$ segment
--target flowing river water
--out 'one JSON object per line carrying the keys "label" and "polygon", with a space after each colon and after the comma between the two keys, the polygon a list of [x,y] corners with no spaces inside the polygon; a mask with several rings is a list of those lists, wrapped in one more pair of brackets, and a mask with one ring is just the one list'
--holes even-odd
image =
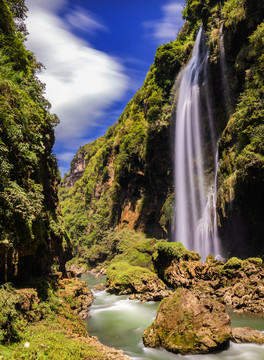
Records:
{"label": "flowing river water", "polygon": [[[89,313],[90,317],[87,322],[87,329],[90,334],[96,336],[103,344],[123,350],[128,357],[135,360],[241,360],[264,360],[264,346],[249,344],[237,344],[231,343],[228,350],[217,353],[205,355],[185,355],[185,356],[173,354],[164,350],[145,348],[142,341],[142,333],[154,320],[159,303],[152,302],[142,303],[136,300],[129,300],[127,295],[119,296],[109,294],[104,291],[93,291],[94,285],[105,281],[105,278],[96,278],[91,275],[82,275],[82,280],[86,281],[89,287],[94,293],[96,298],[91,307]],[[245,315],[231,314],[232,327],[243,327],[248,326],[259,330],[264,331],[264,318]]]}

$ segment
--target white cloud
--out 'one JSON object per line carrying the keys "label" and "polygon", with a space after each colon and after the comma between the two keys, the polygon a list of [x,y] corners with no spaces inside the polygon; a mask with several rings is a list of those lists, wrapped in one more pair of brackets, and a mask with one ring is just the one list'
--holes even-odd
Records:
{"label": "white cloud", "polygon": [[[39,76],[40,80],[46,84],[46,96],[52,105],[52,110],[60,117],[60,124],[56,129],[56,139],[65,144],[75,138],[84,137],[85,133],[89,132],[96,123],[99,115],[103,114],[112,103],[123,96],[128,84],[127,78],[124,74],[124,69],[118,60],[92,48],[88,43],[75,36],[71,33],[69,25],[56,15],[61,6],[67,5],[67,0],[27,0],[26,4],[29,9],[29,15],[27,21],[27,26],[30,34],[26,46],[36,54],[37,59],[45,65],[46,70]],[[95,20],[93,23],[90,15],[86,28],[90,27],[91,31],[105,28]],[[72,26],[78,16],[76,11],[66,17]],[[86,19],[84,14],[82,27]]]}
{"label": "white cloud", "polygon": [[161,20],[153,20],[144,22],[143,25],[147,32],[147,35],[153,37],[160,43],[165,43],[175,39],[181,27],[183,22],[181,18],[183,9],[183,4],[178,2],[171,2],[162,7],[163,16]]}
{"label": "white cloud", "polygon": [[97,30],[108,31],[107,27],[105,26],[96,19],[95,16],[84,9],[80,7],[78,7],[66,16],[66,21],[73,27],[87,32],[88,33],[92,33],[96,31]]}

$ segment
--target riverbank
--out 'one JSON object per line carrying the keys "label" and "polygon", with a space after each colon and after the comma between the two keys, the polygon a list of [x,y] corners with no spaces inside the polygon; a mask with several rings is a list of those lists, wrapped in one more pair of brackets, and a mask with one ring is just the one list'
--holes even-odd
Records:
{"label": "riverbank", "polygon": [[101,344],[97,338],[88,334],[85,323],[81,319],[79,315],[83,316],[87,314],[88,308],[94,299],[93,293],[89,290],[85,282],[77,279],[54,279],[54,275],[53,277],[40,278],[32,280],[27,286],[16,288],[8,284],[1,287],[0,292],[0,300],[1,304],[0,317],[0,359],[45,359],[54,360],[60,359],[117,360],[128,360],[122,350],[117,350]]}

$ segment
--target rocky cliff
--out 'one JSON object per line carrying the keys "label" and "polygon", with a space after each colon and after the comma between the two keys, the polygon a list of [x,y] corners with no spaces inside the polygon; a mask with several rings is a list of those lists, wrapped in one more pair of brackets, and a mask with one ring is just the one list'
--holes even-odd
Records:
{"label": "rocky cliff", "polygon": [[63,271],[65,262],[64,243],[64,232],[58,207],[57,187],[59,177],[56,158],[52,153],[52,148],[54,141],[54,127],[58,122],[56,116],[50,114],[49,110],[50,106],[43,96],[44,85],[40,83],[36,76],[41,67],[32,53],[26,50],[23,44],[25,29],[23,23],[27,11],[23,1],[10,1],[0,0],[0,7],[0,132],[0,283],[11,281],[31,275],[38,275],[49,272],[52,266],[59,266]]}
{"label": "rocky cliff", "polygon": [[[74,158],[70,172],[63,181],[63,186],[60,191],[63,211],[69,232],[77,248],[99,243],[110,229],[128,228],[138,230],[155,237],[170,237],[175,189],[173,185],[173,153],[171,142],[174,130],[178,78],[181,70],[188,61],[199,26],[202,24],[206,33],[209,52],[210,92],[219,143],[218,191],[217,198],[218,224],[221,239],[227,256],[234,254],[242,257],[263,254],[264,246],[262,241],[263,219],[263,105],[262,101],[263,83],[263,28],[264,5],[262,1],[244,0],[199,1],[187,0],[183,15],[186,21],[176,40],[158,48],[154,62],[141,89],[136,93],[114,126],[109,128],[105,136],[81,148]],[[210,160],[206,166],[207,173],[211,171]],[[205,124],[202,135],[208,136]]]}

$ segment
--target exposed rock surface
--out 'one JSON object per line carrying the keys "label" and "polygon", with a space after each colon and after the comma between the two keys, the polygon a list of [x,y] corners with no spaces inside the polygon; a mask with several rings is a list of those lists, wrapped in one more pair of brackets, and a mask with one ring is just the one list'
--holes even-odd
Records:
{"label": "exposed rock surface", "polygon": [[125,262],[121,262],[117,263],[113,263],[107,270],[107,275],[106,284],[108,292],[120,295],[123,294],[137,294],[133,298],[137,298],[143,301],[150,300],[161,300],[165,296],[167,296],[171,293],[167,290],[167,286],[158,278],[156,274],[147,269],[136,266],[133,266]]}
{"label": "exposed rock surface", "polygon": [[75,182],[81,178],[84,172],[85,166],[85,158],[87,154],[85,151],[84,147],[81,147],[74,157],[71,163],[70,173],[66,175],[63,181],[63,186],[66,187],[74,186]]}
{"label": "exposed rock surface", "polygon": [[130,358],[125,355],[123,350],[118,350],[114,348],[106,346],[99,341],[97,337],[93,336],[88,336],[90,337],[79,337],[75,339],[78,341],[84,342],[91,346],[95,347],[99,353],[103,356],[104,356],[103,359],[110,360],[129,360]]}
{"label": "exposed rock surface", "polygon": [[166,297],[167,297],[173,293],[171,290],[160,290],[158,291],[150,291],[143,293],[134,293],[131,295],[130,295],[129,299],[133,300],[136,299],[142,301],[140,302],[153,301],[159,301]]}
{"label": "exposed rock surface", "polygon": [[253,329],[246,327],[240,327],[238,328],[233,328],[232,331],[232,335],[231,340],[236,343],[249,343],[264,344],[264,335],[261,331],[254,329]]}
{"label": "exposed rock surface", "polygon": [[99,269],[96,268],[89,270],[88,273],[96,277],[98,277],[105,276],[106,274],[106,268],[101,268]]}
{"label": "exposed rock surface", "polygon": [[151,326],[143,332],[143,344],[148,347],[156,347],[161,346],[174,353],[191,354],[207,353],[219,349],[223,349],[228,347],[231,336],[230,318],[223,305],[208,298],[200,298],[192,292],[186,289],[179,289],[173,294],[161,302],[156,318]]}
{"label": "exposed rock surface", "polygon": [[83,319],[88,318],[88,310],[94,299],[95,298],[92,292],[88,287],[85,281],[77,281],[69,279],[64,279],[59,282],[60,289],[58,293],[60,295],[67,301],[67,299],[71,299],[71,309]]}
{"label": "exposed rock surface", "polygon": [[225,263],[214,259],[212,255],[208,256],[206,262],[202,263],[199,259],[199,254],[187,251],[183,247],[180,243],[163,243],[158,245],[158,249],[154,260],[156,269],[160,278],[168,285],[174,288],[181,287],[190,289],[194,289],[197,293],[206,294],[219,301],[231,308],[236,312],[264,313],[264,288],[263,284],[264,276],[264,270],[261,258],[250,258],[246,260],[242,260],[235,258],[231,258]]}
{"label": "exposed rock surface", "polygon": [[75,264],[73,264],[69,266],[66,265],[66,271],[70,272],[73,276],[78,277],[79,277],[83,274],[87,272],[86,267],[84,266],[79,266]]}
{"label": "exposed rock surface", "polygon": [[94,290],[97,291],[101,291],[106,289],[106,287],[104,283],[99,283],[101,284],[97,284],[94,286]]}

